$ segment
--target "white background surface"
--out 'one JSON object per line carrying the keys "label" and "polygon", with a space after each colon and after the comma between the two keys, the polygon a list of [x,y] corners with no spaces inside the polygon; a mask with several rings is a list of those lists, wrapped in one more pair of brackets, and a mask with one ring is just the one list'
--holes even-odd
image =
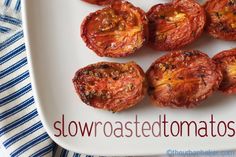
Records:
{"label": "white background surface", "polygon": [[[34,94],[42,121],[52,139],[62,146],[73,151],[88,154],[94,153],[100,155],[146,155],[161,154],[165,153],[167,149],[173,148],[179,150],[196,150],[209,149],[213,150],[232,149],[236,147],[236,143],[235,139],[221,138],[219,139],[211,138],[204,139],[200,138],[187,138],[187,137],[171,139],[172,138],[161,138],[157,139],[151,138],[129,138],[119,139],[105,138],[101,136],[94,138],[82,138],[78,137],[74,138],[55,138],[53,135],[55,131],[53,127],[54,122],[61,119],[62,114],[65,114],[66,120],[70,121],[72,120],[84,122],[90,122],[95,120],[116,122],[118,120],[124,122],[134,119],[134,115],[138,114],[141,120],[154,121],[159,114],[168,114],[169,121],[178,120],[193,120],[198,121],[203,120],[208,121],[211,114],[215,114],[217,120],[223,120],[227,121],[235,119],[236,101],[235,96],[230,96],[226,97],[222,94],[218,93],[201,104],[199,108],[188,110],[175,110],[166,108],[162,109],[151,106],[147,98],[141,104],[134,108],[118,114],[113,114],[109,112],[94,109],[83,104],[79,99],[74,90],[72,79],[76,70],[86,65],[100,61],[109,61],[124,62],[133,60],[140,64],[145,71],[154,60],[165,53],[157,52],[145,47],[136,54],[126,58],[117,59],[103,58],[98,57],[90,50],[86,47],[79,34],[81,21],[90,13],[100,8],[92,5],[85,4],[79,0],[50,0],[27,0],[23,2],[23,14],[24,22],[27,20],[25,27],[25,33],[28,49],[30,53],[29,61],[33,63],[31,74]],[[233,48],[236,42],[230,42],[215,40],[203,34],[203,37],[187,48],[198,49],[212,56],[221,50]],[[147,11],[151,6],[160,2],[167,2],[167,0],[129,0]]]}
{"label": "white background surface", "polygon": [[6,152],[4,148],[0,148],[0,157],[9,157],[7,152]]}
{"label": "white background surface", "polygon": [[0,147],[0,157],[4,157],[2,149]]}

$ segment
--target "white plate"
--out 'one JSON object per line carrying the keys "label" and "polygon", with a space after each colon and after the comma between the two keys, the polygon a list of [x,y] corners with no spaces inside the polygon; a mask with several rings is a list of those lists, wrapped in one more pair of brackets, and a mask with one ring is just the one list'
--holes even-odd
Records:
{"label": "white plate", "polygon": [[[80,26],[83,19],[90,13],[98,9],[98,6],[86,4],[78,0],[23,0],[23,10],[24,28],[26,39],[27,47],[29,51],[29,61],[31,65],[31,75],[35,99],[38,105],[39,114],[46,129],[52,139],[57,143],[67,149],[82,153],[101,155],[150,155],[165,154],[168,149],[187,150],[221,150],[236,149],[236,142],[235,138],[203,138],[191,136],[191,137],[170,138],[160,137],[156,138],[152,137],[112,138],[108,138],[102,135],[101,128],[96,138],[76,136],[77,137],[56,137],[53,135],[58,133],[54,128],[54,122],[61,119],[63,113],[67,122],[74,120],[84,122],[100,121],[104,123],[109,120],[115,127],[118,120],[122,122],[134,121],[135,115],[138,115],[139,120],[152,122],[156,120],[160,114],[166,114],[169,121],[179,120],[193,120],[198,121],[202,120],[209,121],[211,114],[215,114],[216,120],[221,120],[228,121],[236,119],[236,101],[235,96],[225,96],[220,93],[215,94],[207,100],[199,107],[191,110],[159,108],[151,106],[147,98],[139,105],[131,109],[121,113],[114,114],[110,112],[103,111],[92,108],[83,104],[76,94],[71,80],[78,69],[89,64],[101,61],[110,61],[125,62],[131,60],[135,60],[145,71],[154,60],[164,54],[147,48],[143,48],[140,53],[126,58],[116,59],[98,57],[90,50],[85,45],[80,36]],[[215,40],[205,35],[189,47],[206,52],[211,56],[220,51],[225,49],[229,49],[235,46],[235,42],[230,42]],[[167,2],[167,0],[129,0],[146,11],[153,5],[159,2]]]}

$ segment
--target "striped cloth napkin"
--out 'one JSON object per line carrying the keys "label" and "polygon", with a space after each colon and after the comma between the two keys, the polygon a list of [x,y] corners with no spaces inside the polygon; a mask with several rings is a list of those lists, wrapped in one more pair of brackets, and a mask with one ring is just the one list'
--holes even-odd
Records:
{"label": "striped cloth napkin", "polygon": [[0,139],[0,143],[12,157],[16,157],[20,156],[25,157],[39,157],[43,156],[68,157],[77,157],[82,156],[91,157],[91,156],[74,153],[66,150],[59,147],[53,142],[45,131],[39,117],[36,109],[31,87],[25,49],[22,27],[20,8],[20,0],[0,0],[0,64],[1,62],[0,71]]}

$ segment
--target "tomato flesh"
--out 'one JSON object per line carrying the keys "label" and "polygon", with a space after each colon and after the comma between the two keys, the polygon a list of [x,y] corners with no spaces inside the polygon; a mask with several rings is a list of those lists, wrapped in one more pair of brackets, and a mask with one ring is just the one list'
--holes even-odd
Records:
{"label": "tomato flesh", "polygon": [[89,3],[99,5],[107,5],[112,3],[112,0],[81,0],[86,2]]}
{"label": "tomato flesh", "polygon": [[205,3],[205,8],[207,15],[207,20],[208,24],[207,26],[207,30],[212,37],[213,35],[213,37],[225,40],[236,40],[236,0],[208,0],[206,4]]}
{"label": "tomato flesh", "polygon": [[146,91],[146,84],[143,70],[134,62],[124,63],[119,63],[102,62],[90,65],[77,71],[73,80],[74,84],[76,90],[83,102],[93,107],[108,110],[115,112],[121,111],[131,107],[135,105],[142,100]]}
{"label": "tomato flesh", "polygon": [[232,50],[228,50],[221,52],[213,57],[213,58],[216,62],[219,67],[222,71],[223,75],[223,80],[221,84],[219,89],[224,92],[228,94],[235,94],[236,92],[236,49],[230,49]]}
{"label": "tomato flesh", "polygon": [[96,52],[98,56],[104,57],[102,56],[111,57],[121,57],[129,55],[133,53],[138,49],[141,48],[146,40],[148,28],[147,25],[148,24],[146,16],[144,12],[140,9],[127,2],[121,1],[115,1],[112,5],[89,15],[84,21],[81,27],[81,35],[88,47]]}
{"label": "tomato flesh", "polygon": [[188,108],[195,107],[198,102],[205,99],[212,94],[212,92],[218,88],[221,81],[222,77],[221,73],[214,62],[205,54],[199,51],[194,50],[190,51],[175,51],[160,58],[155,61],[149,69],[147,73],[147,79],[149,84],[149,88],[148,92],[150,96],[153,101],[157,106],[168,107],[184,107]]}
{"label": "tomato flesh", "polygon": [[202,34],[206,21],[205,13],[203,8],[199,4],[192,0],[176,0],[171,3],[163,4],[159,4],[152,7],[147,14],[149,21],[149,28],[150,32],[149,41],[151,47],[158,50],[163,50],[165,51],[178,49],[191,43],[195,40]]}

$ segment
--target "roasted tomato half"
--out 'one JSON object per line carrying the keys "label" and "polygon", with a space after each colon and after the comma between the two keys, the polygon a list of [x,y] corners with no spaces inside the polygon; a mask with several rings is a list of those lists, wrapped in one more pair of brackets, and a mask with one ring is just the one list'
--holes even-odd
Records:
{"label": "roasted tomato half", "polygon": [[90,14],[84,21],[81,27],[81,35],[83,39],[89,48],[95,51],[99,56],[104,57],[102,56],[111,57],[121,57],[129,55],[133,53],[138,49],[142,47],[147,37],[148,31],[148,22],[145,13],[141,9],[134,6],[131,3],[118,0],[120,1],[115,1],[109,6],[103,9]]}
{"label": "roasted tomato half", "polygon": [[203,8],[194,0],[175,0],[171,3],[163,4],[158,4],[154,6],[148,11],[147,16],[149,20],[149,32],[150,30],[149,39],[149,43],[152,48],[165,51],[170,50],[175,50],[187,45],[191,43],[201,35],[204,29],[206,21],[205,12]]}
{"label": "roasted tomato half", "polygon": [[236,40],[236,0],[208,0],[206,4],[205,3],[205,8],[207,15],[207,28],[206,28],[210,35],[214,36],[213,37],[225,40]]}
{"label": "roasted tomato half", "polygon": [[220,53],[214,56],[213,58],[216,62],[219,67],[222,71],[223,76],[223,80],[221,84],[219,89],[224,92],[228,94],[235,94],[236,92],[236,47],[235,49],[227,50]]}
{"label": "roasted tomato half", "polygon": [[148,93],[153,101],[157,106],[166,107],[178,108],[182,107],[187,108],[191,108],[196,106],[198,102],[205,99],[212,94],[214,90],[218,89],[220,83],[222,79],[222,75],[220,69],[218,69],[214,61],[205,54],[195,50],[190,51],[175,51],[160,58],[155,61],[151,66],[147,72],[147,79],[149,84]]}
{"label": "roasted tomato half", "polygon": [[113,0],[81,0],[92,4],[101,5],[106,5],[110,4]]}
{"label": "roasted tomato half", "polygon": [[146,92],[146,88],[145,75],[143,71],[137,64],[133,62],[125,63],[100,62],[100,63],[90,65],[83,68],[77,71],[73,80],[74,85],[77,92],[83,102],[93,107],[111,111],[116,112],[124,110],[131,107],[135,105],[142,100]]}

